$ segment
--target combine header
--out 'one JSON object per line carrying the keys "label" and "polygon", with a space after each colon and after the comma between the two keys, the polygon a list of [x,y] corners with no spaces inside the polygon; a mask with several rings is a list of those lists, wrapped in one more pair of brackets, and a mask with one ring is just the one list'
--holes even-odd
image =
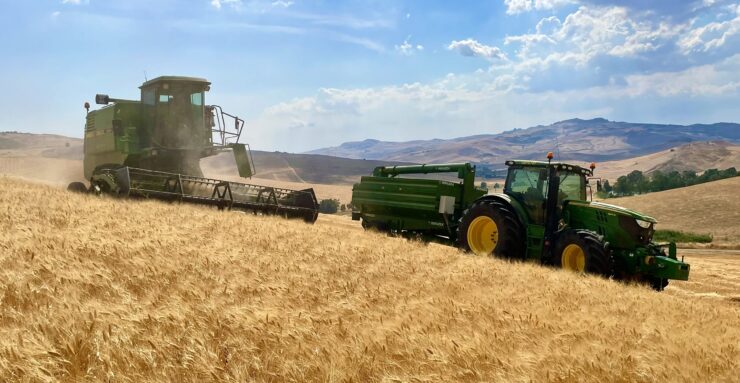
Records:
{"label": "combine header", "polygon": [[204,105],[204,94],[211,88],[208,80],[197,78],[165,76],[145,82],[141,87],[141,101],[114,99],[106,95],[96,95],[96,104],[108,105],[91,113],[86,102],[85,107],[88,111],[85,129],[84,152],[84,176],[91,181],[89,186],[79,182],[70,183],[68,190],[113,195],[118,197],[147,198],[209,205],[224,209],[233,209],[263,214],[272,214],[314,222],[318,215],[318,203],[313,189],[293,190],[205,178],[200,167],[200,159],[226,151],[233,152],[240,177],[250,177],[256,174],[249,147],[238,142],[244,126],[244,120],[225,112],[217,105]]}

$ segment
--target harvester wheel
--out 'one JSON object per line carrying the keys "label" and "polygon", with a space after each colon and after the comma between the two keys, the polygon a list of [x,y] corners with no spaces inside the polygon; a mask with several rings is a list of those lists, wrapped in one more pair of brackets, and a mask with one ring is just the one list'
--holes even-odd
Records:
{"label": "harvester wheel", "polygon": [[524,249],[524,230],[518,218],[509,205],[501,201],[495,200],[480,200],[475,203],[463,213],[458,225],[457,238],[458,245],[461,249],[481,255],[492,255],[512,259],[523,259],[525,254]]}
{"label": "harvester wheel", "polygon": [[593,232],[585,230],[567,230],[559,236],[553,257],[554,263],[564,269],[581,273],[586,273],[600,275],[608,278],[613,276],[614,270],[612,258],[607,246],[602,237]]}
{"label": "harvester wheel", "polygon": [[84,193],[88,192],[88,188],[87,187],[84,183],[80,182],[73,182],[68,185],[67,190],[72,192],[79,193]]}

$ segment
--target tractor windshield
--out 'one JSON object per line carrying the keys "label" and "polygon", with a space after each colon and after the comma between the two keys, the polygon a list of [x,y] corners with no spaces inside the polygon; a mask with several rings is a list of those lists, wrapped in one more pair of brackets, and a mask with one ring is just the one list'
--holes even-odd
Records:
{"label": "tractor windshield", "polygon": [[540,167],[510,167],[504,189],[505,193],[511,196],[523,204],[533,222],[540,223],[544,223],[544,204],[547,191],[547,169]]}
{"label": "tractor windshield", "polygon": [[560,205],[563,200],[586,200],[585,178],[581,174],[560,172],[559,202]]}
{"label": "tractor windshield", "polygon": [[[505,186],[503,191],[522,203],[533,222],[540,224],[544,224],[545,204],[548,192],[548,173],[547,168],[541,167],[510,167]],[[586,200],[585,179],[583,175],[573,172],[559,171],[559,178],[560,184],[557,199],[557,205],[560,211],[565,200]]]}
{"label": "tractor windshield", "polygon": [[[577,200],[586,201],[585,177],[580,174],[571,172],[559,171],[559,186],[557,200],[557,205],[559,210],[562,209],[564,201],[569,200]],[[545,181],[544,191],[547,191],[547,181]]]}

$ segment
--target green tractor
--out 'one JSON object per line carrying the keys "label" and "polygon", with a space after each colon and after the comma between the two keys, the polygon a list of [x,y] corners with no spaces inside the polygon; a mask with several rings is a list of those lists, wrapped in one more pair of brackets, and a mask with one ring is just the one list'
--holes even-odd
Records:
{"label": "green tractor", "polygon": [[[534,161],[507,161],[508,171],[503,193],[490,194],[474,185],[475,168],[469,164],[454,164],[384,167],[376,168],[373,176],[363,178],[353,189],[353,219],[362,221],[363,227],[445,241],[470,252],[516,260],[531,260],[581,273],[590,273],[620,280],[644,282],[659,291],[664,289],[669,279],[688,280],[689,265],[677,259],[675,243],[657,244],[652,241],[656,220],[646,215],[613,205],[588,200],[589,178],[593,176],[593,170],[566,163]],[[400,174],[422,174],[455,172],[462,181],[458,183],[442,180],[399,178]]]}

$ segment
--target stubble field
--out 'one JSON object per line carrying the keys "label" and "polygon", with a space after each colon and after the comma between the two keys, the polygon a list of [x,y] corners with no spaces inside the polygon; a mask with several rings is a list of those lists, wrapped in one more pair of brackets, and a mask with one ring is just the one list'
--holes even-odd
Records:
{"label": "stubble field", "polygon": [[737,265],[728,255],[729,278],[719,269],[692,268],[694,282],[672,284],[665,293],[541,267],[465,255],[452,248],[405,241],[359,230],[342,217],[323,217],[315,225],[184,205],[126,201],[71,194],[59,189],[0,176],[0,381],[389,381],[735,381],[740,374],[740,312]]}

